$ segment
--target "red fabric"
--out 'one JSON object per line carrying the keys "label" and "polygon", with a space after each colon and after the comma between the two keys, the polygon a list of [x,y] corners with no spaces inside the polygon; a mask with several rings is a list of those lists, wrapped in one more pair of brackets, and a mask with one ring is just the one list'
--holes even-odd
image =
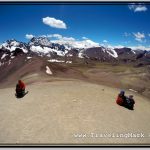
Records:
{"label": "red fabric", "polygon": [[118,105],[123,105],[123,99],[118,95],[116,102]]}
{"label": "red fabric", "polygon": [[24,90],[25,88],[25,83],[24,85],[23,81],[19,81],[19,85],[20,89]]}

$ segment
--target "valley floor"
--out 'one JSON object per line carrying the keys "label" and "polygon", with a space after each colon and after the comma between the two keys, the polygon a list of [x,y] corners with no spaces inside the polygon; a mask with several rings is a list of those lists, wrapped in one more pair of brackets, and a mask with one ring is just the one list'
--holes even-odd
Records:
{"label": "valley floor", "polygon": [[[64,81],[60,81],[34,83],[27,86],[28,93],[25,97],[18,99],[15,97],[14,88],[10,88],[0,89],[0,143],[3,144],[150,144],[150,101],[134,92],[135,103],[135,110],[132,111],[117,105],[115,102],[119,89],[76,80]],[[124,137],[120,138],[116,135],[122,134],[126,135],[137,133],[142,137]],[[100,137],[105,134],[110,134],[116,137]],[[128,91],[127,95],[132,93]],[[96,133],[99,137],[96,137]]]}

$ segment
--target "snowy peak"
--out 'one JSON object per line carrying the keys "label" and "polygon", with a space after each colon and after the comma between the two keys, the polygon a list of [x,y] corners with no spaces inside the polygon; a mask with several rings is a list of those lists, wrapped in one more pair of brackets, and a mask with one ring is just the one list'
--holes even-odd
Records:
{"label": "snowy peak", "polygon": [[29,45],[29,46],[33,46],[31,45],[38,46],[51,46],[51,43],[48,38],[44,37],[34,37],[30,40]]}
{"label": "snowy peak", "polygon": [[25,53],[29,52],[28,51],[28,47],[26,43],[20,42],[13,39],[14,40],[8,40],[2,44],[0,48],[5,51],[6,50],[12,52],[16,50],[18,48],[19,48]]}
{"label": "snowy peak", "polygon": [[[29,45],[30,47],[35,46],[39,46],[43,48],[46,47],[60,51],[65,51],[65,49],[68,50],[70,50],[70,45],[57,42],[52,42],[46,37],[34,37],[30,40]],[[39,50],[39,47],[38,48]]]}
{"label": "snowy peak", "polygon": [[97,60],[104,61],[117,59],[118,55],[116,51],[114,49],[102,47],[95,47],[93,48],[89,48],[83,51],[85,57],[86,56],[88,58],[93,58],[91,59]]}
{"label": "snowy peak", "polygon": [[54,43],[50,42],[50,40],[48,38],[44,37],[33,37],[29,43],[30,49],[31,51],[36,53],[41,56],[43,55],[47,55],[47,56],[51,57],[52,55],[65,56],[66,50],[65,46],[63,45],[57,44],[59,43]]}
{"label": "snowy peak", "polygon": [[118,54],[119,55],[127,53],[128,54],[133,53],[131,48],[124,47],[122,48],[116,48],[114,49]]}
{"label": "snowy peak", "polygon": [[72,38],[64,38],[57,40],[53,41],[54,43],[58,43],[65,46],[65,48],[69,49],[67,50],[74,49],[84,49],[96,47],[100,47],[99,43],[96,43],[88,39],[80,41],[81,40],[76,40]]}

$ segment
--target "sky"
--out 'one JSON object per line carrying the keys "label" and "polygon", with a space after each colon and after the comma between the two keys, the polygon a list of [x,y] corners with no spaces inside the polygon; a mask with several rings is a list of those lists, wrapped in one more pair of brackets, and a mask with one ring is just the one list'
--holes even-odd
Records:
{"label": "sky", "polygon": [[90,42],[95,45],[99,44],[102,45],[119,46],[138,47],[142,46],[150,49],[150,5],[147,3],[130,3],[122,4],[124,3],[118,5],[114,3],[110,5],[109,4],[101,5],[103,4],[95,5],[74,5],[76,4],[68,5],[63,4],[59,5],[52,5],[51,3],[48,5],[22,5],[24,4],[16,5],[10,5],[12,4],[2,5],[0,3],[0,43],[10,39],[15,39],[23,42],[27,42],[33,37],[39,36],[43,36],[47,37],[51,40],[72,41],[72,42],[81,41],[86,41]]}

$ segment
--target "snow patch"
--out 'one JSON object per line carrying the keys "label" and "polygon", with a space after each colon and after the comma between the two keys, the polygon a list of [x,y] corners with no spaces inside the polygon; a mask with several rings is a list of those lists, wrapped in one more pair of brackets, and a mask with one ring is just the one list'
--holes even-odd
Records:
{"label": "snow patch", "polygon": [[48,51],[44,51],[44,49],[40,46],[31,46],[30,50],[31,48],[31,51],[38,53],[40,52],[43,53],[48,53]]}
{"label": "snow patch", "polygon": [[49,67],[47,65],[46,67],[46,73],[52,75],[53,74]]}
{"label": "snow patch", "polygon": [[65,54],[66,52],[55,50],[57,49],[52,49],[52,51],[56,52],[58,56],[65,56]]}
{"label": "snow patch", "polygon": [[106,52],[106,50],[103,46],[102,48],[102,51],[105,52]]}
{"label": "snow patch", "polygon": [[8,65],[12,64],[11,63],[11,60],[9,60]]}
{"label": "snow patch", "polygon": [[72,61],[66,61],[66,63],[72,63]]}
{"label": "snow patch", "polygon": [[40,53],[47,54],[51,52],[56,52],[57,54],[57,55],[62,56],[66,55],[64,54],[67,53],[67,51],[63,52],[64,51],[58,51],[58,50],[47,47],[43,47],[43,48],[40,46],[31,46],[30,50],[31,48],[31,51],[38,53]]}
{"label": "snow patch", "polygon": [[68,57],[73,57],[73,54],[67,54]]}
{"label": "snow patch", "polygon": [[23,48],[19,48],[21,49],[23,49],[21,50],[25,53],[28,53],[28,50]]}
{"label": "snow patch", "polygon": [[79,59],[80,58],[84,58],[83,55],[84,54],[80,51],[78,54]]}
{"label": "snow patch", "polygon": [[11,59],[15,58],[15,56],[11,56]]}
{"label": "snow patch", "polygon": [[131,51],[135,54],[137,53],[133,50]]}
{"label": "snow patch", "polygon": [[27,57],[27,59],[31,59],[33,57]]}
{"label": "snow patch", "polygon": [[10,45],[13,46],[19,46],[19,42],[15,41],[12,41]]}
{"label": "snow patch", "polygon": [[132,90],[134,89],[129,89],[129,91],[136,92],[138,91]]}
{"label": "snow patch", "polygon": [[107,51],[106,52],[113,57],[116,58],[118,57],[118,55],[116,51],[112,49],[107,49]]}
{"label": "snow patch", "polygon": [[47,54],[47,57],[51,57],[51,55],[49,54]]}
{"label": "snow patch", "polygon": [[50,62],[66,62],[63,60],[51,59],[46,61]]}
{"label": "snow patch", "polygon": [[5,58],[8,54],[3,54],[1,58],[1,60]]}

